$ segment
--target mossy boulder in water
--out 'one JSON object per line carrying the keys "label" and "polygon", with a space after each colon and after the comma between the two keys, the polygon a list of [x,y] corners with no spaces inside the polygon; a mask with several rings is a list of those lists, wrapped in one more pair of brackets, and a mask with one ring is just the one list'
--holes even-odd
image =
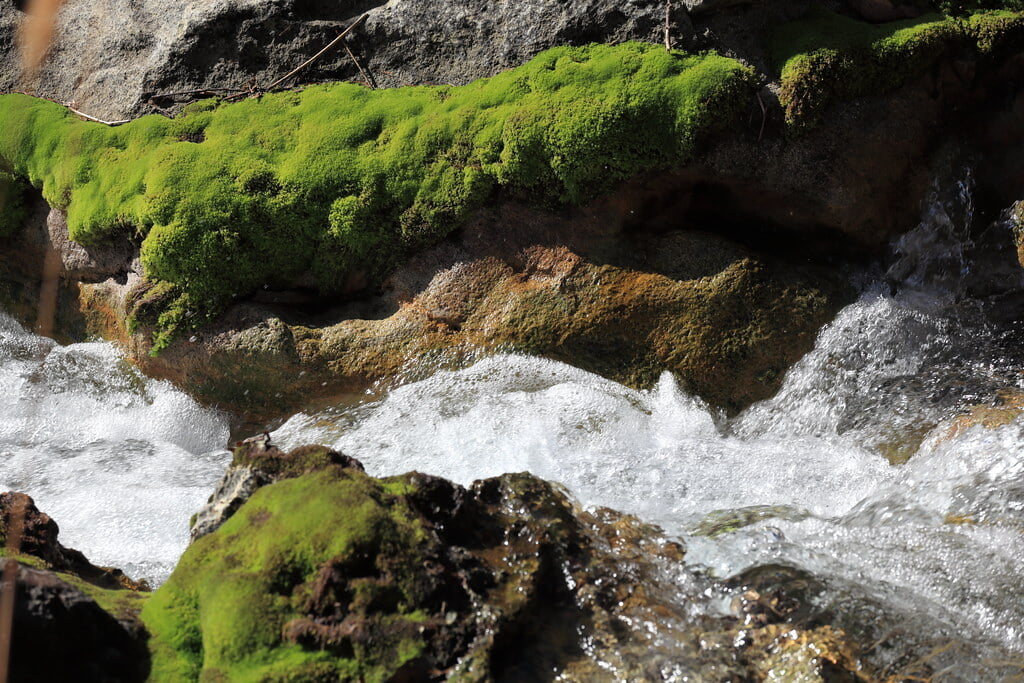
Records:
{"label": "mossy boulder in water", "polygon": [[[419,473],[375,480],[354,467],[320,463],[309,472],[259,487],[220,528],[192,543],[167,583],[155,593],[142,614],[151,635],[154,681],[221,680],[469,680],[546,680],[555,675],[575,681],[611,680],[608,670],[627,680],[658,679],[686,670],[740,676],[772,665],[763,661],[771,644],[753,648],[743,634],[786,622],[785,614],[748,625],[730,617],[700,616],[687,599],[711,587],[682,566],[684,549],[652,526],[610,510],[583,511],[557,486],[527,474],[506,475],[464,487]],[[765,588],[763,581],[754,587],[792,607],[786,614],[804,615],[804,596],[787,583]],[[239,450],[241,459],[282,458],[260,439]],[[818,670],[817,662],[804,662],[801,670],[809,675]],[[786,633],[796,638],[804,632],[791,623]],[[292,453],[326,453],[312,448]],[[838,630],[832,640],[846,643]]]}

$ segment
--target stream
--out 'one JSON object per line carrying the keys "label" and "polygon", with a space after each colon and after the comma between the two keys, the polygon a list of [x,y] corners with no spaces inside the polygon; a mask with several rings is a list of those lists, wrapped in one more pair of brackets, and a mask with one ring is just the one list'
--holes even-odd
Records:
{"label": "stream", "polygon": [[[1024,418],[1009,410],[993,411],[990,427],[955,420],[966,409],[1024,398],[1024,348],[1010,313],[1023,305],[1024,270],[1016,266],[1008,218],[978,227],[971,204],[970,174],[935,190],[919,225],[894,243],[888,264],[853,274],[861,294],[820,332],[814,349],[789,371],[779,394],[729,419],[690,394],[667,372],[650,390],[637,391],[559,362],[514,355],[489,356],[464,369],[438,371],[427,379],[398,386],[378,400],[295,415],[271,435],[282,448],[321,442],[360,459],[373,476],[420,470],[466,484],[483,477],[524,470],[561,483],[585,506],[610,506],[655,523],[683,541],[695,580],[679,588],[681,596],[709,615],[728,611],[729,593],[718,581],[758,565],[781,564],[805,569],[826,584],[818,602],[842,613],[851,627],[912,643],[898,652],[879,645],[871,655],[894,670],[914,665],[907,656],[927,658],[938,680],[1003,680],[1024,665]],[[61,541],[102,563],[160,584],[186,545],[189,516],[206,500],[227,464],[228,421],[168,385],[142,377],[105,342],[62,346],[27,332],[5,315],[0,320],[0,487],[28,492],[61,526]]]}

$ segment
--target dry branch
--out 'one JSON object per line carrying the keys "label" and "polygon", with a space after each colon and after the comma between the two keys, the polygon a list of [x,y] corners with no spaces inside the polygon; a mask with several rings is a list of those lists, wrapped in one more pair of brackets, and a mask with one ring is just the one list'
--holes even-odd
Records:
{"label": "dry branch", "polygon": [[65,105],[69,111],[87,120],[111,126],[118,126],[126,124],[132,121],[132,119],[121,120],[117,121],[108,121],[91,116],[80,111],[74,108],[69,105]]}
{"label": "dry branch", "polygon": [[672,4],[671,0],[666,0],[664,36],[665,46],[667,51],[671,51],[671,18]]}
{"label": "dry branch", "polygon": [[278,79],[269,85],[265,90],[270,91],[316,61],[367,19],[368,15],[363,14],[332,41],[312,57],[302,64],[287,74]]}

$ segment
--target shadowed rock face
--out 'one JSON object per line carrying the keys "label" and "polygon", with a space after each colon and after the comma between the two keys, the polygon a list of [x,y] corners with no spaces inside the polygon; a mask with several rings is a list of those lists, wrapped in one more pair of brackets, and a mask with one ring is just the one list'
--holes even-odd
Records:
{"label": "shadowed rock face", "polygon": [[132,632],[80,590],[60,579],[56,574],[19,565],[16,584],[10,681],[40,681],[127,682],[144,681],[148,673],[148,654],[139,632]]}
{"label": "shadowed rock face", "polygon": [[117,569],[95,566],[79,551],[65,547],[58,540],[59,529],[56,522],[36,507],[32,499],[24,493],[7,492],[0,494],[0,547],[10,548],[12,533],[17,543],[17,559],[0,559],[1,567],[13,562],[15,579],[10,676],[11,681],[43,681],[132,682],[145,680],[149,670],[149,657],[145,643],[145,630],[137,617],[148,588],[145,583],[133,581]]}

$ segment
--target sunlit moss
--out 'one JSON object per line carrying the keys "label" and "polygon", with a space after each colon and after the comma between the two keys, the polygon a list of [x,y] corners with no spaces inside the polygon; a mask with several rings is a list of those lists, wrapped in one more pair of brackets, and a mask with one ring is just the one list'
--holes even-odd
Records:
{"label": "sunlit moss", "polygon": [[78,120],[60,105],[15,94],[0,97],[0,157],[40,190],[51,205],[66,209],[72,239],[92,243],[128,226],[142,236],[142,260],[148,279],[173,283],[177,297],[154,312],[159,327],[158,348],[177,330],[196,323],[231,299],[265,285],[276,286],[312,279],[322,292],[341,290],[353,272],[379,276],[410,251],[445,236],[500,186],[552,203],[578,203],[639,172],[675,165],[691,157],[704,133],[733,121],[751,91],[752,73],[736,61],[713,55],[687,55],[646,44],[549,49],[522,67],[460,87],[415,87],[375,91],[351,84],[325,85],[218,106],[210,101],[194,105],[175,120],[149,115],[117,129]]}
{"label": "sunlit moss", "polygon": [[[301,647],[282,636],[288,621],[302,616],[303,587],[313,580],[320,565],[329,561],[344,563],[349,558],[372,558],[403,548],[411,567],[418,567],[415,550],[422,545],[426,533],[408,507],[376,481],[358,471],[334,467],[259,489],[246,504],[217,531],[201,538],[189,547],[166,584],[153,594],[141,615],[151,634],[152,681],[215,680],[384,680],[423,651],[424,642],[417,625],[426,617],[413,608],[412,588],[403,588],[401,570],[394,574],[398,589],[405,596],[395,608],[370,644],[356,644],[349,656]],[[374,598],[359,592],[379,590],[378,582],[353,578],[353,608]]]}

